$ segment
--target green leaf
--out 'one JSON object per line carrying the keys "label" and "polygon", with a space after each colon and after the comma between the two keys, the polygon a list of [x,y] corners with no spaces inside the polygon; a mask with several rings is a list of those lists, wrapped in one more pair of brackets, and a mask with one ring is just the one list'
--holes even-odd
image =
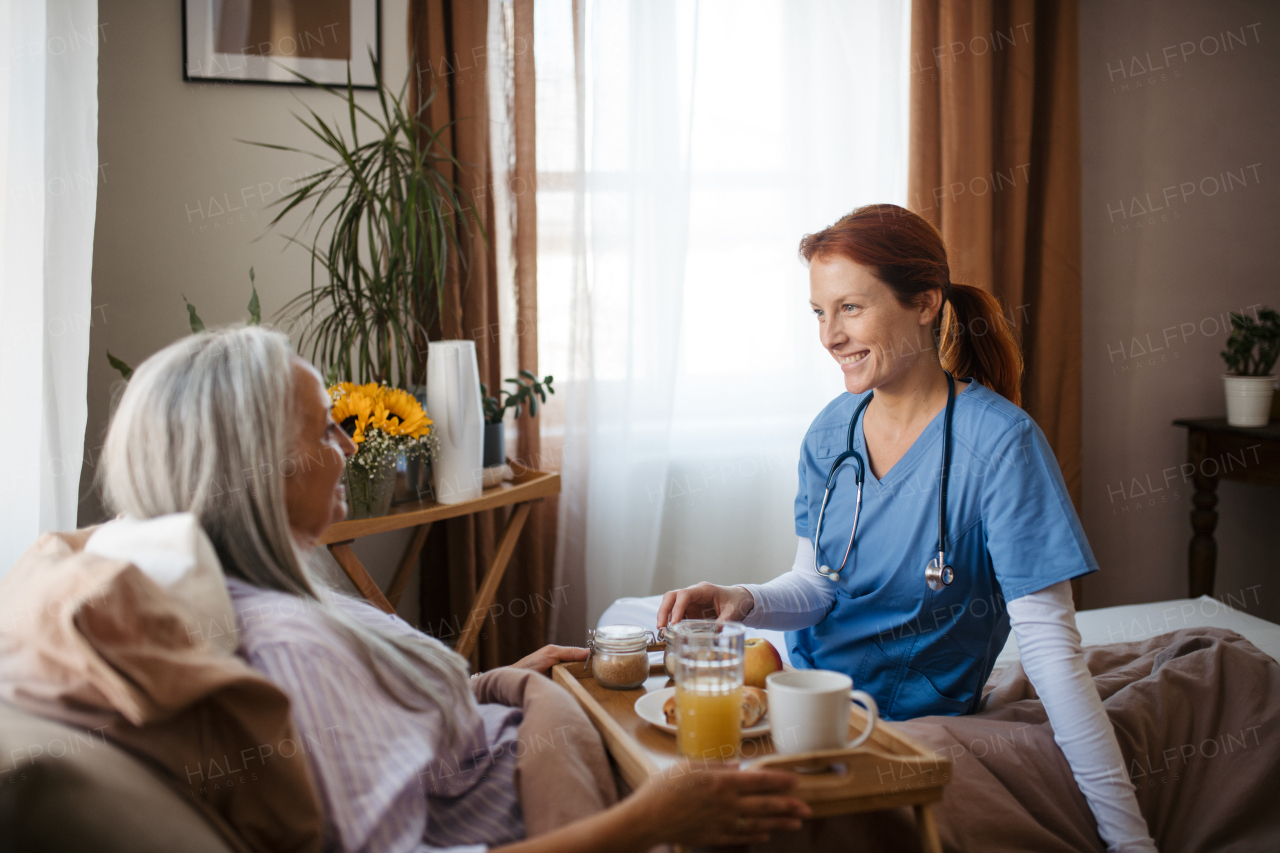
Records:
{"label": "green leaf", "polygon": [[193,335],[204,331],[205,327],[203,322],[197,314],[195,306],[188,302],[184,294],[183,298],[188,310],[190,325]]}
{"label": "green leaf", "polygon": [[124,380],[128,381],[132,377],[133,369],[121,360],[113,356],[108,349],[107,355],[110,365],[120,373]]}
{"label": "green leaf", "polygon": [[1280,314],[1273,309],[1262,307],[1254,317],[1235,313],[1230,313],[1231,331],[1226,342],[1227,348],[1220,354],[1232,374],[1243,376],[1268,376],[1280,355]]}
{"label": "green leaf", "polygon": [[261,321],[261,315],[259,299],[254,282],[254,268],[250,267],[249,274],[252,294],[248,306],[250,318],[248,325],[260,325]]}

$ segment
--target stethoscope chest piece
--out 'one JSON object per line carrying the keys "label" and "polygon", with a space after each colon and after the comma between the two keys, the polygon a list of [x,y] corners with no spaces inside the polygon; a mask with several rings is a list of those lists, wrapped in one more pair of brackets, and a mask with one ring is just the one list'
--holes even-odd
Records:
{"label": "stethoscope chest piece", "polygon": [[928,565],[926,569],[926,582],[928,587],[935,592],[940,591],[953,583],[955,576],[953,567],[943,562],[940,557],[935,557]]}

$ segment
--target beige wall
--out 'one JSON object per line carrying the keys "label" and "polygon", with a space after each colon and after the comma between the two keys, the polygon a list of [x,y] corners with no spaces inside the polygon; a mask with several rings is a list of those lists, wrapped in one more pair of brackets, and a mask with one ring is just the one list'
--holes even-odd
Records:
{"label": "beige wall", "polygon": [[[274,318],[280,308],[309,284],[309,259],[300,247],[286,248],[280,233],[265,231],[273,212],[267,205],[318,160],[245,145],[238,138],[314,149],[317,142],[290,114],[311,107],[327,118],[343,116],[333,96],[294,86],[188,83],[183,81],[181,4],[175,0],[99,0],[99,15],[103,36],[99,64],[99,158],[105,179],[99,188],[93,263],[93,320],[89,366],[89,409],[80,516],[81,525],[102,520],[102,507],[90,486],[107,422],[110,396],[120,377],[107,365],[106,350],[135,366],[158,349],[189,332],[182,295],[196,305],[203,320],[211,326],[246,319],[249,290],[248,269],[254,267],[264,320]],[[406,72],[406,0],[383,0],[383,66],[385,78],[399,87]],[[360,550],[373,574],[388,578],[403,536],[391,535],[362,543]],[[416,591],[407,591],[405,612],[416,612]],[[373,109],[377,96],[370,92],[361,95]]]}
{"label": "beige wall", "polygon": [[[1084,413],[1084,526],[1103,570],[1085,582],[1085,606],[1092,607],[1186,597],[1191,485],[1177,476],[1176,466],[1185,461],[1186,433],[1169,425],[1174,418],[1224,416],[1221,351],[1227,335],[1218,328],[1227,314],[1261,302],[1280,308],[1280,242],[1276,238],[1280,191],[1280,3],[1186,0],[1084,0],[1080,14],[1080,68],[1083,147]],[[1217,596],[1248,602],[1250,612],[1280,622],[1280,491],[1226,482],[1220,485]],[[1234,172],[1230,192],[1213,187]],[[1183,184],[1197,185],[1183,198]]]}

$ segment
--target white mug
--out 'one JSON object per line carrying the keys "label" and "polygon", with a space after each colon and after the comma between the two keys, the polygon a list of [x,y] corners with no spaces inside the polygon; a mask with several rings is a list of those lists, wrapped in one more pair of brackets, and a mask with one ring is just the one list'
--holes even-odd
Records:
{"label": "white mug", "polygon": [[[857,748],[872,735],[878,718],[878,709],[873,697],[864,691],[853,689],[852,679],[846,674],[823,670],[805,669],[775,672],[767,677],[768,713],[775,752],[789,754],[832,749]],[[854,741],[847,741],[851,698],[868,710],[868,725]]]}

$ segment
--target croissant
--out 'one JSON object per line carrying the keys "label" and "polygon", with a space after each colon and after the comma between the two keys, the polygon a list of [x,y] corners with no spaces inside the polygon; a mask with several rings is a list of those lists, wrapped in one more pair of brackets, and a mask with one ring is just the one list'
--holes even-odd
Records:
{"label": "croissant", "polygon": [[763,719],[767,712],[767,694],[765,690],[753,687],[744,687],[742,691],[742,728],[749,728],[756,725]]}
{"label": "croissant", "polygon": [[[743,687],[742,692],[742,728],[749,728],[758,724],[767,713],[767,694],[765,690],[752,687]],[[676,699],[674,694],[665,701],[662,711],[668,725],[677,725]]]}

